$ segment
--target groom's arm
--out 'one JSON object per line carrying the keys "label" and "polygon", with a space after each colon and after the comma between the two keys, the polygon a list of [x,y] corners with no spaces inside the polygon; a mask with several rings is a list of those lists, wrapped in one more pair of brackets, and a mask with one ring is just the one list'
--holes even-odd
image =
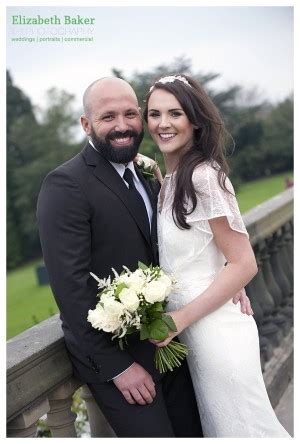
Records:
{"label": "groom's arm", "polygon": [[97,287],[89,273],[91,269],[91,233],[90,220],[92,212],[87,199],[76,182],[71,179],[68,175],[56,170],[48,175],[44,181],[38,199],[37,217],[41,242],[45,263],[49,276],[51,287],[62,316],[76,340],[77,344],[86,360],[86,365],[95,370],[100,382],[109,380],[118,375],[133,364],[134,360],[126,351],[121,351],[117,344],[111,340],[111,335],[95,330],[87,320],[88,310],[94,308],[97,302]]}

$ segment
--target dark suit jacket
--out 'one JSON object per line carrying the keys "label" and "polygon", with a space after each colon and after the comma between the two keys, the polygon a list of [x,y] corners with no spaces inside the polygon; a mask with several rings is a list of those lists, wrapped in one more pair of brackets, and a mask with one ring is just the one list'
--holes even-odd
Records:
{"label": "dark suit jacket", "polygon": [[120,373],[135,361],[139,362],[156,380],[160,377],[154,367],[153,358],[155,346],[146,341],[140,341],[137,335],[133,335],[126,350],[121,351],[117,341],[112,341],[110,334],[93,329],[87,321],[88,310],[93,309],[98,301],[97,295],[97,282],[89,275],[90,270],[101,278],[110,276],[112,267],[121,272],[123,264],[132,270],[136,270],[139,260],[146,264],[158,264],[156,232],[156,211],[157,195],[147,181],[137,172],[149,196],[153,209],[153,218],[151,238],[145,233],[128,197],[128,189],[119,175],[108,161],[87,144],[81,153],[49,173],[43,182],[38,200],[37,214],[41,243],[46,267],[48,271],[52,290],[61,314],[62,325],[68,350],[76,373],[83,382],[105,382]]}

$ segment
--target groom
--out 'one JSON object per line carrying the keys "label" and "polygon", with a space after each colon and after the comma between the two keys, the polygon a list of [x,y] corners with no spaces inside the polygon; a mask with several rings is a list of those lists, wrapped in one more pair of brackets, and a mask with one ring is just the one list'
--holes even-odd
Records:
{"label": "groom", "polygon": [[121,351],[117,342],[112,341],[110,334],[93,329],[87,321],[88,310],[94,308],[97,302],[97,284],[88,272],[92,272],[101,278],[108,277],[113,266],[120,273],[124,264],[131,270],[136,270],[139,260],[147,265],[158,263],[156,232],[156,208],[157,194],[132,163],[143,137],[143,128],[136,95],[129,84],[118,78],[103,78],[92,83],[85,91],[83,99],[84,113],[81,118],[81,124],[89,140],[83,150],[73,158],[48,174],[42,185],[38,200],[37,216],[44,259],[49,274],[51,287],[60,311],[66,346],[76,375],[83,383],[87,383],[96,401],[118,437],[201,437],[202,433],[198,411],[186,362],[178,369],[161,376],[154,367],[155,346],[148,341],[140,341],[137,335],[131,335],[127,349]]}

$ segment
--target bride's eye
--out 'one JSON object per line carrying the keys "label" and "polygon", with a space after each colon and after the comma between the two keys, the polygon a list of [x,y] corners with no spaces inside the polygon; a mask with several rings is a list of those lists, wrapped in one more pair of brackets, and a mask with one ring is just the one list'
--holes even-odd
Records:
{"label": "bride's eye", "polygon": [[147,115],[150,117],[159,117],[159,113],[157,112],[151,112]]}
{"label": "bride's eye", "polygon": [[183,114],[177,111],[174,111],[170,113],[172,117],[179,117]]}

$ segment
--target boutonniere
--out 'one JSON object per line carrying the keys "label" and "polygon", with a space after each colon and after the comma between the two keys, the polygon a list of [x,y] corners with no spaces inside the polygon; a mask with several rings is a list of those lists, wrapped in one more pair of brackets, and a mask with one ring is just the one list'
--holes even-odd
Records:
{"label": "boutonniere", "polygon": [[146,180],[151,181],[149,180],[154,180],[157,178],[155,172],[158,166],[156,160],[151,159],[141,154],[137,154],[136,158],[135,159],[136,164],[139,170],[142,174]]}

